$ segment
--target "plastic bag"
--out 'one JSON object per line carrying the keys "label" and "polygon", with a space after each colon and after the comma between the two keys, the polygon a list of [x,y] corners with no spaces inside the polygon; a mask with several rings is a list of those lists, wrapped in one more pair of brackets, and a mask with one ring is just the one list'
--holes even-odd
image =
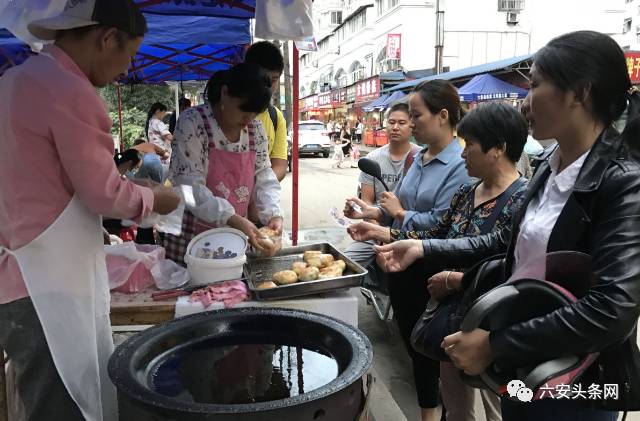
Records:
{"label": "plastic bag", "polygon": [[162,290],[177,288],[187,283],[190,279],[187,269],[170,260],[166,259],[165,260],[161,260],[151,269],[151,273],[158,288]]}
{"label": "plastic bag", "polygon": [[27,24],[35,20],[52,17],[60,13],[64,10],[67,0],[14,0],[6,2],[0,2],[5,4],[0,4],[0,27],[6,28],[18,38],[31,46],[35,51],[39,51],[43,46],[42,42],[33,36],[27,29]]}
{"label": "plastic bag", "polygon": [[152,275],[151,270],[157,263],[165,257],[165,250],[163,247],[154,245],[141,245],[129,242],[119,245],[108,245],[104,246],[106,257],[107,268],[109,279],[110,289],[115,291],[127,293],[132,293],[141,291],[154,284],[154,279]]}
{"label": "plastic bag", "polygon": [[256,2],[255,23],[255,37],[265,39],[292,40],[301,40],[307,37],[313,36],[312,4],[312,0],[262,0]]}

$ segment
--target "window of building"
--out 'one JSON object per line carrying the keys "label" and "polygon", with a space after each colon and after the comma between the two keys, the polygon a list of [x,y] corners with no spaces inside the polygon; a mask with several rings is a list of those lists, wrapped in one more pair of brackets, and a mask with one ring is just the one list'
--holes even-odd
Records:
{"label": "window of building", "polygon": [[518,12],[523,10],[525,6],[525,0],[498,0],[498,11],[514,12]]}
{"label": "window of building", "polygon": [[342,11],[332,11],[331,14],[331,24],[334,25],[338,25],[342,23]]}
{"label": "window of building", "polygon": [[632,24],[632,18],[626,18],[623,23],[623,33],[627,33],[631,30]]}
{"label": "window of building", "polygon": [[398,5],[399,1],[400,0],[376,0],[376,4],[377,16],[381,16],[382,14]]}

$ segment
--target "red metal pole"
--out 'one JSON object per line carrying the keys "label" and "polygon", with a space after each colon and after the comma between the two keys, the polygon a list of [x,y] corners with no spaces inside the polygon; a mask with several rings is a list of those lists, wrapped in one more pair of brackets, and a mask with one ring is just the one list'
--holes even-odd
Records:
{"label": "red metal pole", "polygon": [[299,119],[299,51],[293,42],[293,107],[292,120],[293,126],[292,130],[293,134],[292,157],[293,170],[292,202],[292,242],[294,246],[298,244],[298,212],[299,208],[298,193],[299,167],[298,156],[299,158],[299,137],[298,133]]}
{"label": "red metal pole", "polygon": [[122,111],[122,104],[121,97],[120,84],[116,84],[118,103],[118,109],[119,125],[120,147],[120,152],[124,152],[124,143],[123,132]]}

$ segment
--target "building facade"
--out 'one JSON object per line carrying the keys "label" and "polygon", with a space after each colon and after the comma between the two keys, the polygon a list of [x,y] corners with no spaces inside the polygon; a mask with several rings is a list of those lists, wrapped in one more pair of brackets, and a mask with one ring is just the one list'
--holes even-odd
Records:
{"label": "building facade", "polygon": [[[627,38],[630,49],[640,40],[640,0],[500,0],[371,0],[316,0],[313,7],[318,52],[300,52],[300,94],[302,111],[316,110],[306,115],[324,120],[352,114],[358,116],[369,101],[383,89],[379,75],[394,71],[416,71],[435,72],[439,57],[443,70],[454,70],[499,60],[533,53],[555,36],[572,30],[591,29],[615,35],[622,46]],[[631,24],[625,20],[626,38],[620,38],[623,12],[631,18]],[[439,39],[444,40],[437,56]]]}

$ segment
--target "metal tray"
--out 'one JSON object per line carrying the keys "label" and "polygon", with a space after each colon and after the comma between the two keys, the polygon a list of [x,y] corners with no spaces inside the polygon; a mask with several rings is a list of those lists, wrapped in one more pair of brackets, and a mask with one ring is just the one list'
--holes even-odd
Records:
{"label": "metal tray", "polygon": [[[247,283],[255,298],[259,300],[275,300],[315,294],[353,287],[360,286],[367,272],[363,267],[351,260],[329,243],[318,243],[288,248],[280,250],[275,256],[267,258],[259,257],[251,253],[247,253],[247,262],[244,267],[244,275],[247,279]],[[257,285],[262,282],[271,280],[272,275],[278,271],[291,269],[292,262],[302,261],[303,253],[310,250],[319,250],[326,254],[332,254],[334,258],[345,261],[346,267],[343,275],[339,277],[322,279],[314,281],[305,281],[258,291]]]}

